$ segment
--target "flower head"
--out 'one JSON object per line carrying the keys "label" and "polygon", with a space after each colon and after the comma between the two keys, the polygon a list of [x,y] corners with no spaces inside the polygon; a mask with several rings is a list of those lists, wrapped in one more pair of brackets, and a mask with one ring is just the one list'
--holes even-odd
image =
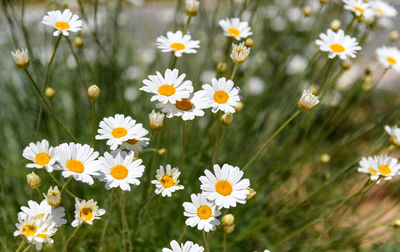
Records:
{"label": "flower head", "polygon": [[378,48],[377,48],[375,52],[377,56],[379,62],[386,68],[393,68],[395,71],[400,72],[400,51],[398,48],[394,47],[389,47],[383,46]]}
{"label": "flower head", "polygon": [[225,36],[234,38],[235,39],[239,41],[240,40],[246,38],[251,35],[253,34],[250,27],[249,26],[248,22],[244,21],[243,22],[238,18],[225,18],[227,19],[220,20],[219,23],[220,27],[223,29],[224,33]]}
{"label": "flower head", "polygon": [[170,31],[168,33],[167,31],[167,36],[161,36],[157,38],[157,42],[156,44],[159,49],[164,53],[173,52],[176,57],[181,57],[183,53],[192,54],[197,53],[196,49],[200,47],[200,41],[191,39],[191,35],[187,34],[183,34],[182,31],[178,31],[174,33]]}
{"label": "flower head", "polygon": [[150,129],[155,130],[159,130],[163,127],[163,123],[165,116],[165,114],[157,112],[156,112],[153,110],[149,115],[149,125]]}
{"label": "flower head", "polygon": [[53,147],[49,146],[49,142],[47,140],[43,139],[42,141],[39,141],[35,143],[30,143],[23,151],[23,152],[22,156],[27,159],[31,161],[33,161],[33,163],[29,163],[25,166],[28,168],[39,168],[37,169],[45,168],[48,172],[52,172],[56,167],[55,163],[58,159],[58,157]]}
{"label": "flower head", "polygon": [[31,200],[29,201],[28,202],[28,207],[22,206],[21,208],[21,212],[18,213],[18,218],[20,218],[24,220],[28,219],[30,217],[38,218],[40,217],[44,219],[50,216],[51,220],[55,223],[55,227],[59,227],[67,223],[67,221],[63,218],[65,215],[65,211],[63,207],[54,208],[48,204],[47,200],[42,200],[39,205],[37,202]]}
{"label": "flower head", "polygon": [[397,126],[389,127],[391,126],[386,125],[385,127],[385,131],[390,135],[390,139],[392,143],[398,146],[400,146],[400,128]]}
{"label": "flower head", "polygon": [[400,166],[397,159],[391,157],[386,155],[378,155],[380,156],[366,157],[368,158],[363,157],[360,162],[360,168],[357,170],[362,173],[366,173],[371,174],[371,180],[374,181],[380,182],[380,178],[382,177],[386,180],[392,180],[393,176],[398,175],[399,170]]}
{"label": "flower head", "polygon": [[13,58],[16,64],[19,68],[24,69],[28,67],[30,63],[29,58],[28,50],[26,49],[18,49],[14,52],[11,52]]}
{"label": "flower head", "polygon": [[27,182],[29,186],[33,189],[35,189],[39,188],[39,187],[41,183],[41,179],[36,173],[32,172],[31,173],[27,175]]}
{"label": "flower head", "polygon": [[371,8],[375,11],[375,15],[379,17],[385,18],[389,18],[397,16],[397,11],[394,7],[387,3],[383,1],[379,0],[374,0],[376,1],[371,1],[370,4]]}
{"label": "flower head", "polygon": [[360,167],[359,167],[357,172],[370,174],[370,178],[373,182],[374,181],[378,180],[379,177],[378,172],[372,167],[376,167],[375,162],[376,164],[376,160],[375,157],[363,157],[360,161],[359,163]]}
{"label": "flower head", "polygon": [[49,11],[43,18],[42,23],[43,23],[49,26],[56,28],[56,30],[53,34],[53,36],[58,36],[61,34],[65,36],[68,36],[70,31],[73,32],[77,32],[81,30],[82,25],[82,21],[80,20],[79,19],[78,15],[74,14],[68,9],[67,9],[62,12],[58,10],[56,11]]}
{"label": "flower head", "polygon": [[184,245],[182,242],[180,246],[176,240],[174,240],[170,242],[171,249],[167,248],[163,248],[162,251],[163,252],[203,252],[204,250],[205,249],[197,244],[196,244],[191,241],[187,241]]}
{"label": "flower head", "polygon": [[301,97],[298,102],[298,106],[300,110],[304,111],[308,111],[309,110],[318,104],[320,101],[318,97],[319,96],[314,95],[311,90],[304,90]]}
{"label": "flower head", "polygon": [[166,196],[171,197],[173,192],[178,191],[176,190],[181,190],[185,187],[181,185],[179,185],[179,177],[181,173],[178,169],[179,168],[172,168],[171,170],[171,165],[167,164],[164,171],[164,167],[162,165],[156,172],[156,180],[152,180],[150,183],[155,184],[156,188],[155,192],[157,193],[155,194],[160,194],[164,197]]}
{"label": "flower head", "polygon": [[361,0],[343,0],[344,4],[345,4],[344,8],[347,10],[351,11],[353,13],[358,17],[364,16],[366,19],[369,19],[374,16],[374,10],[372,9],[370,4]]}
{"label": "flower head", "polygon": [[91,199],[87,201],[83,200],[81,201],[77,198],[75,198],[75,220],[70,224],[74,227],[78,227],[77,226],[82,223],[86,223],[92,225],[94,220],[96,219],[100,219],[100,216],[104,215],[106,211],[103,209],[99,209],[97,205],[97,202],[92,199]]}
{"label": "flower head", "polygon": [[329,58],[333,58],[337,56],[341,59],[344,60],[348,58],[355,58],[357,51],[361,50],[361,48],[358,44],[357,40],[349,35],[345,35],[343,30],[340,29],[338,32],[335,32],[330,29],[328,29],[326,34],[322,33],[320,35],[320,39],[316,40],[316,45],[319,46],[321,51],[325,52],[329,52]]}
{"label": "flower head", "polygon": [[185,3],[185,13],[190,17],[196,16],[199,8],[199,1],[197,0],[186,0]]}
{"label": "flower head", "polygon": [[55,207],[59,206],[61,202],[62,198],[61,199],[61,194],[57,186],[53,187],[55,188],[51,187],[50,187],[47,193],[47,195],[44,195],[47,202],[50,206]]}
{"label": "flower head", "polygon": [[247,48],[244,43],[244,42],[241,43],[237,45],[236,44],[232,44],[232,51],[230,55],[231,59],[232,59],[233,63],[241,64],[245,62],[250,52],[250,48]]}

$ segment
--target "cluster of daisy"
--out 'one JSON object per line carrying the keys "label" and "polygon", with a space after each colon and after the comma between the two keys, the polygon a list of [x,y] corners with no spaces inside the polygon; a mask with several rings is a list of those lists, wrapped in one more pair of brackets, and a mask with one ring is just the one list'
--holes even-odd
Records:
{"label": "cluster of daisy", "polygon": [[345,9],[350,11],[357,17],[362,17],[367,21],[372,22],[376,18],[391,18],[396,16],[397,12],[395,8],[389,4],[381,0],[364,1],[362,0],[343,0],[344,6]]}

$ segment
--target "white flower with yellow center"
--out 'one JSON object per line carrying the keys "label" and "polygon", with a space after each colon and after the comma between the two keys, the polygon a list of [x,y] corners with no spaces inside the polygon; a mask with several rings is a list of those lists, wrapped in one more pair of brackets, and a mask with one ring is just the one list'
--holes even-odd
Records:
{"label": "white flower with yellow center", "polygon": [[132,152],[127,153],[126,151],[117,150],[110,153],[106,152],[104,153],[104,157],[100,157],[99,160],[101,163],[100,176],[100,180],[107,182],[105,186],[107,190],[118,187],[125,191],[131,191],[130,184],[139,186],[140,182],[138,178],[142,177],[145,168],[142,164],[143,161],[140,159],[134,160],[134,153]]}
{"label": "white flower with yellow center", "polygon": [[198,91],[199,95],[203,96],[204,101],[207,105],[207,107],[211,107],[214,114],[220,110],[226,113],[236,113],[234,108],[240,100],[239,94],[240,90],[238,87],[234,87],[234,83],[230,80],[226,80],[226,78],[222,78],[218,79],[214,78],[211,81],[211,85],[207,83],[202,86],[202,90]]}
{"label": "white flower with yellow center", "polygon": [[400,146],[400,128],[397,126],[389,127],[391,126],[386,125],[385,127],[385,131],[390,135],[390,139],[392,143],[398,146]]}
{"label": "white flower with yellow center", "polygon": [[394,7],[387,3],[383,1],[379,0],[375,0],[375,1],[370,2],[370,4],[372,8],[375,12],[377,17],[389,18],[397,16],[397,11]]}
{"label": "white flower with yellow center", "polygon": [[240,40],[246,38],[251,35],[253,34],[249,25],[246,21],[241,22],[239,18],[234,18],[228,19],[230,18],[226,18],[224,19],[219,21],[219,26],[223,29],[224,33],[225,36],[234,38],[235,39],[239,41]]}
{"label": "white flower with yellow center", "polygon": [[178,69],[172,69],[174,70],[167,69],[165,72],[165,78],[160,72],[156,72],[156,75],[149,75],[147,79],[143,80],[144,86],[139,89],[149,93],[155,94],[152,96],[150,101],[158,101],[162,103],[168,103],[174,104],[178,101],[189,98],[193,90],[192,81],[188,80],[183,81],[187,74],[182,74],[178,77],[179,73]]}
{"label": "white flower with yellow center", "polygon": [[144,147],[148,146],[150,138],[145,137],[149,132],[145,129],[143,127],[141,123],[137,123],[134,131],[135,133],[135,137],[126,141],[121,144],[120,148],[135,152],[136,157],[137,156],[143,151]]}
{"label": "white flower with yellow center", "polygon": [[147,141],[150,139],[144,136],[148,134],[148,130],[144,129],[141,123],[138,123],[129,116],[125,116],[121,114],[117,114],[113,117],[107,117],[102,120],[99,125],[98,133],[95,138],[99,140],[103,139],[107,139],[107,145],[109,145],[111,150],[115,150],[120,145],[125,142],[130,141],[131,144],[137,141]]}
{"label": "white flower with yellow center", "polygon": [[51,220],[50,215],[44,218],[40,217],[36,218],[32,216],[27,217],[29,218],[24,219],[18,218],[18,222],[16,225],[17,229],[14,233],[14,236],[22,236],[30,243],[35,245],[37,250],[41,249],[43,243],[51,243],[55,242],[51,238],[56,232],[55,223]]}
{"label": "white flower with yellow center", "polygon": [[[400,164],[398,164],[398,160],[389,156],[385,155],[378,155],[380,156],[375,156],[375,161],[373,164],[372,169],[375,170],[380,177],[384,177],[384,180],[391,180],[393,176],[398,175],[399,170],[400,168]],[[379,179],[378,182],[379,184]]]}
{"label": "white flower with yellow center", "polygon": [[223,165],[221,169],[219,165],[215,164],[214,167],[214,174],[209,171],[210,170],[205,170],[205,176],[201,176],[199,179],[202,183],[200,187],[203,192],[204,197],[211,201],[215,201],[215,204],[219,207],[225,208],[236,207],[236,203],[245,204],[247,195],[249,192],[248,187],[250,187],[250,183],[249,179],[242,179],[244,173],[237,167],[226,164]]}
{"label": "white flower with yellow center", "polygon": [[178,31],[174,33],[170,31],[168,32],[167,33],[167,37],[163,36],[158,37],[156,45],[161,51],[166,53],[168,52],[172,52],[174,53],[176,57],[181,57],[183,53],[192,54],[198,52],[195,49],[200,47],[200,41],[196,40],[192,40],[190,35],[188,34],[183,35],[182,31]]}
{"label": "white flower with yellow center", "polygon": [[156,171],[156,180],[152,180],[150,183],[155,184],[156,188],[155,192],[156,194],[160,194],[164,197],[166,196],[171,197],[173,192],[178,191],[176,190],[181,190],[185,187],[181,185],[179,185],[179,177],[181,173],[178,169],[179,168],[172,168],[171,170],[171,165],[167,163],[165,170],[164,170],[163,166],[159,166],[161,167]]}
{"label": "white flower with yellow center", "polygon": [[52,172],[56,167],[55,164],[58,158],[53,147],[49,146],[49,142],[47,140],[43,139],[42,141],[39,141],[35,143],[30,143],[23,151],[23,157],[33,162],[26,165],[27,168],[45,168],[48,172]]}
{"label": "white flower with yellow center", "polygon": [[368,19],[369,19],[374,16],[374,10],[372,9],[370,4],[361,0],[343,0],[344,6],[345,9],[350,11],[354,13],[355,15],[359,17],[362,16]]}
{"label": "white flower with yellow center", "polygon": [[162,251],[163,252],[203,252],[204,250],[205,249],[201,246],[192,242],[193,241],[187,241],[184,245],[182,242],[180,246],[176,240],[174,240],[170,242],[171,249],[167,248],[163,248]]}
{"label": "white flower with yellow center", "polygon": [[94,220],[96,219],[100,219],[100,216],[104,215],[106,211],[103,209],[99,209],[97,205],[97,202],[92,199],[91,199],[87,201],[83,200],[81,201],[80,202],[78,198],[75,198],[75,220],[70,224],[74,227],[78,227],[77,226],[82,223],[86,223],[92,225]]}
{"label": "white flower with yellow center", "polygon": [[379,62],[386,68],[393,68],[395,71],[400,72],[400,51],[398,48],[394,47],[389,47],[384,46],[377,48],[375,52]]}
{"label": "white flower with yellow center", "polygon": [[192,194],[191,197],[192,202],[183,202],[184,210],[184,216],[189,217],[185,222],[186,225],[193,227],[197,226],[198,230],[204,230],[205,232],[214,231],[221,221],[215,218],[221,214],[219,210],[217,210],[214,202],[207,200],[205,196],[201,194]]}
{"label": "white flower with yellow center", "polygon": [[336,32],[330,29],[328,29],[326,34],[322,33],[319,35],[320,39],[316,40],[316,45],[319,46],[321,51],[325,52],[329,52],[329,58],[333,58],[337,56],[341,59],[344,60],[348,58],[355,58],[357,51],[361,50],[361,48],[358,44],[357,39],[345,34],[344,31],[340,30]]}
{"label": "white flower with yellow center", "polygon": [[59,227],[67,223],[67,221],[63,218],[65,215],[65,211],[63,207],[53,208],[48,204],[46,200],[42,200],[39,205],[37,202],[31,200],[29,201],[28,202],[28,207],[22,206],[21,208],[21,212],[18,213],[18,218],[20,218],[24,220],[27,219],[32,216],[35,218],[41,217],[43,219],[50,215],[52,221],[54,221],[55,225],[55,227]]}
{"label": "white flower with yellow center", "polygon": [[376,162],[375,157],[363,157],[359,163],[360,167],[358,168],[358,172],[363,173],[370,174],[370,179],[373,181],[375,181],[379,179],[378,171],[373,168],[374,167],[376,167]]}
{"label": "white flower with yellow center", "polygon": [[157,103],[156,107],[166,114],[166,118],[178,117],[182,117],[182,120],[186,121],[189,120],[193,120],[197,116],[201,117],[206,113],[201,109],[207,108],[207,104],[203,96],[197,92],[193,94],[188,98],[185,98],[180,101],[176,101],[176,104],[166,103],[167,104],[161,103]]}
{"label": "white flower with yellow center", "polygon": [[62,175],[66,178],[73,176],[74,179],[91,185],[94,183],[92,176],[98,176],[100,167],[99,166],[99,162],[97,158],[100,154],[92,148],[86,144],[82,145],[78,143],[64,143],[56,147],[56,155],[59,157],[58,162],[60,167],[62,171]]}
{"label": "white flower with yellow center", "polygon": [[56,30],[53,34],[53,36],[58,36],[61,34],[65,36],[68,36],[70,31],[73,32],[77,32],[81,30],[82,28],[82,21],[80,20],[79,19],[78,15],[74,14],[68,9],[67,9],[62,12],[58,10],[56,11],[49,11],[43,18],[42,23],[46,24],[47,25],[56,28]]}

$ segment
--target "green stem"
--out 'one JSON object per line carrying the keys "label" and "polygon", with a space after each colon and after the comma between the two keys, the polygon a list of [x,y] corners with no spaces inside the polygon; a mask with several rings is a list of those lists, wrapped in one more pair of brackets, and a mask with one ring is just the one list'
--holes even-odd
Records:
{"label": "green stem", "polygon": [[67,180],[62,186],[60,193],[62,196],[63,191],[65,190],[67,186],[70,182],[72,180],[73,176],[70,176]]}
{"label": "green stem", "polygon": [[95,148],[95,143],[96,127],[96,123],[95,106],[95,99],[91,99],[91,108],[92,130],[92,148]]}
{"label": "green stem", "polygon": [[22,251],[25,252],[26,252],[31,248],[32,244],[30,244]]}
{"label": "green stem", "polygon": [[347,27],[345,31],[345,34],[347,34],[352,30],[354,22],[355,22],[357,18],[354,14],[353,16],[353,19],[352,20]]}
{"label": "green stem", "polygon": [[110,210],[107,212],[108,218],[105,218],[105,222],[102,230],[99,249],[100,252],[103,251],[104,241],[108,226],[109,223],[112,218],[113,202],[113,201],[115,190],[112,190],[112,192],[110,196],[109,197],[109,206]]}
{"label": "green stem", "polygon": [[207,238],[206,233],[203,229],[202,234],[204,245],[206,252],[210,252],[207,240]]}
{"label": "green stem", "polygon": [[39,195],[41,199],[44,199],[44,197],[39,188],[34,189],[36,190]]}
{"label": "green stem", "polygon": [[183,238],[185,235],[187,229],[187,225],[185,223],[184,228],[182,232],[179,237],[178,242],[180,244],[182,242]]}
{"label": "green stem", "polygon": [[223,252],[226,252],[227,250],[227,235],[228,234],[224,233],[223,242]]}
{"label": "green stem", "polygon": [[219,141],[220,132],[221,124],[219,121],[219,119],[221,115],[221,113],[219,113],[217,117],[217,123],[216,136],[215,140],[214,151],[212,160],[212,164],[216,164],[214,163],[218,162],[218,155]]}
{"label": "green stem", "polygon": [[235,65],[233,71],[231,75],[230,80],[233,80],[234,78],[239,65],[239,63],[235,63]]}
{"label": "green stem", "polygon": [[62,252],[63,252],[67,251],[68,245],[73,238],[76,234],[80,228],[83,224],[83,222],[79,224],[74,230],[70,236],[67,240],[63,247]]}
{"label": "green stem", "polygon": [[[123,224],[125,231],[127,235],[128,244],[129,246],[129,250],[130,252],[133,251],[133,246],[132,244],[130,232],[126,215],[125,210],[125,202],[122,195],[122,191],[123,190],[119,189],[119,199],[121,208],[121,212],[124,224],[123,222]],[[126,241],[123,242],[126,243]]]}
{"label": "green stem", "polygon": [[23,239],[17,249],[16,252],[18,252],[22,250],[26,243],[26,241],[27,240]]}
{"label": "green stem", "polygon": [[189,16],[186,23],[184,27],[183,34],[184,35],[185,35],[187,31],[192,17]]}
{"label": "green stem", "polygon": [[182,150],[179,164],[179,168],[183,168],[182,167],[184,161],[186,148],[186,121],[182,120],[183,124],[182,122]]}
{"label": "green stem", "polygon": [[178,58],[178,56],[177,58],[173,52],[172,53],[172,57],[171,55],[172,59],[172,63],[170,65],[170,69],[173,70],[176,66]]}
{"label": "green stem", "polygon": [[[62,188],[62,186],[60,182],[55,177],[52,173],[48,172],[48,173],[54,182],[61,188]],[[67,189],[65,187],[65,191],[73,198],[77,198],[76,196]]]}
{"label": "green stem", "polygon": [[[56,120],[56,139],[58,145],[60,142],[60,126],[58,122]],[[55,108],[53,99],[50,99],[50,105],[53,111],[55,111]]]}
{"label": "green stem", "polygon": [[262,152],[269,142],[277,136],[291,121],[301,113],[300,109],[299,111],[298,109],[286,122],[282,124],[282,126],[275,131],[261,146],[258,150],[255,155],[253,155],[251,159],[246,163],[243,169],[244,170],[246,170],[255,160]]}
{"label": "green stem", "polygon": [[170,139],[170,127],[171,121],[170,123],[170,118],[168,118],[167,121],[167,164],[169,163],[170,159],[171,146]]}

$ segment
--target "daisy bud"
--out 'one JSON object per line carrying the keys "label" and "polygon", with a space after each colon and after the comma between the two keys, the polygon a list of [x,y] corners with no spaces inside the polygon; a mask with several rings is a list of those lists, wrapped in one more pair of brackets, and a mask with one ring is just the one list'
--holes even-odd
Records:
{"label": "daisy bud", "polygon": [[225,125],[228,126],[232,124],[233,120],[233,115],[230,113],[224,113],[220,118],[220,122]]}
{"label": "daisy bud", "polygon": [[396,31],[392,31],[391,33],[390,31],[389,37],[392,42],[396,42],[397,41],[399,37],[399,33]]}
{"label": "daisy bud", "polygon": [[329,1],[327,0],[319,0],[320,4],[322,4],[322,5],[327,3]]}
{"label": "daisy bud", "polygon": [[227,234],[231,234],[234,230],[235,225],[230,225],[228,226],[224,226],[224,232]]}
{"label": "daisy bud", "polygon": [[93,99],[97,99],[100,95],[101,92],[99,87],[96,85],[91,85],[88,89],[88,94],[89,98]]}
{"label": "daisy bud", "polygon": [[243,102],[239,101],[238,101],[236,105],[234,107],[236,113],[240,112],[243,108],[244,106]]}
{"label": "daisy bud", "polygon": [[227,70],[227,66],[226,62],[219,62],[217,66],[217,71],[220,73],[225,73]]}
{"label": "daisy bud", "polygon": [[199,1],[195,0],[186,0],[185,5],[185,12],[187,16],[192,17],[196,16],[198,12],[199,6]]}
{"label": "daisy bud", "polygon": [[57,186],[53,187],[55,188],[50,187],[48,191],[46,196],[45,197],[47,201],[48,204],[54,208],[59,206],[61,202],[61,194]]}
{"label": "daisy bud", "polygon": [[255,196],[257,192],[253,189],[249,187],[248,189],[249,193],[247,195],[246,200],[249,200]]}
{"label": "daisy bud", "polygon": [[53,88],[49,87],[47,88],[46,88],[45,92],[45,96],[49,99],[55,98],[54,97],[56,94],[56,92]]}
{"label": "daisy bud", "polygon": [[336,32],[340,29],[341,25],[341,23],[338,19],[334,19],[330,24],[330,29],[331,29],[335,32]]}
{"label": "daisy bud", "polygon": [[248,47],[253,47],[254,45],[254,39],[252,38],[247,38],[245,41],[245,45]]}
{"label": "daisy bud", "polygon": [[330,172],[326,172],[325,174],[324,172],[323,178],[326,182],[327,181],[331,179],[331,173]]}
{"label": "daisy bud", "polygon": [[250,52],[250,49],[246,47],[244,43],[243,42],[238,45],[232,44],[232,48],[233,48],[230,56],[234,64],[241,64],[245,62]]}
{"label": "daisy bud", "polygon": [[312,12],[312,8],[310,6],[306,6],[303,8],[303,12],[304,16],[308,17],[309,16],[310,16]]}
{"label": "daisy bud", "polygon": [[400,229],[400,219],[395,219],[393,222],[393,227],[397,229]]}
{"label": "daisy bud", "polygon": [[84,45],[84,41],[82,37],[78,36],[74,38],[74,45],[79,48],[83,46]]}
{"label": "daisy bud", "polygon": [[330,162],[330,158],[331,159],[329,154],[325,153],[323,153],[322,155],[321,153],[320,160],[322,163],[326,163]]}
{"label": "daisy bud", "polygon": [[163,126],[163,122],[165,117],[165,114],[159,112],[155,112],[154,109],[149,115],[149,120],[150,128],[154,131],[160,130]]}
{"label": "daisy bud", "polygon": [[319,87],[315,85],[313,85],[309,88],[313,95],[317,95],[319,91]]}
{"label": "daisy bud", "polygon": [[349,59],[345,59],[347,60],[343,60],[341,63],[341,66],[343,70],[347,70],[351,68],[352,64],[352,61]]}
{"label": "daisy bud", "polygon": [[39,188],[40,184],[41,184],[41,180],[39,176],[33,172],[31,172],[31,173],[27,175],[27,182],[29,186],[33,189],[35,189]]}
{"label": "daisy bud", "polygon": [[27,49],[18,49],[14,52],[11,52],[11,53],[16,65],[21,69],[26,69],[29,65],[30,64],[29,59],[29,55]]}
{"label": "daisy bud", "polygon": [[166,151],[166,149],[164,148],[160,149],[158,151],[159,156],[160,155],[165,155]]}
{"label": "daisy bud", "polygon": [[364,76],[362,87],[364,91],[368,91],[369,90],[373,87],[372,82],[372,77],[369,75],[365,75],[365,78]]}
{"label": "daisy bud", "polygon": [[301,97],[298,102],[298,106],[300,110],[304,111],[308,111],[320,102],[317,96],[312,93],[312,91],[308,90],[304,90]]}
{"label": "daisy bud", "polygon": [[234,224],[234,216],[231,214],[225,214],[222,218],[221,223],[222,221],[222,224],[226,226],[230,226]]}

